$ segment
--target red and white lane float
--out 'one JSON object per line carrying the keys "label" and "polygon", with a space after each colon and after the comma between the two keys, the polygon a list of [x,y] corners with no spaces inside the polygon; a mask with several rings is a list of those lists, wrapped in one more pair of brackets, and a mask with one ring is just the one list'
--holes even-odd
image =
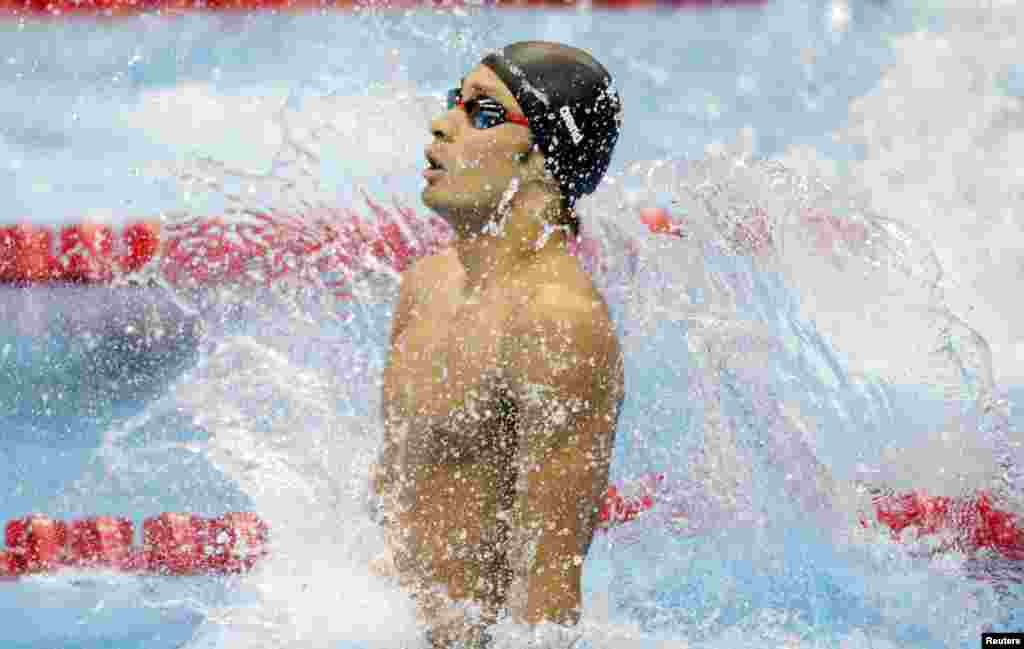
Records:
{"label": "red and white lane float", "polygon": [[[934,547],[934,552],[957,551],[972,557],[986,551],[1012,561],[1024,561],[1024,522],[1015,514],[999,508],[996,499],[988,492],[980,491],[969,497],[957,498],[929,495],[920,491],[873,497],[871,515],[861,511],[860,523],[863,528],[887,529],[896,540],[909,530],[919,538],[933,535],[941,541]],[[600,529],[604,531],[632,521],[658,506],[658,492],[665,485],[666,473],[651,473],[634,480],[609,486],[600,510]]]}
{"label": "red and white lane float", "polygon": [[[134,523],[123,517],[97,516],[67,522],[37,514],[7,522],[5,529],[6,550],[0,550],[0,578],[9,579],[72,568],[117,570],[130,573],[169,576],[225,575],[246,573],[268,554],[269,526],[253,512],[232,512],[213,519],[187,513],[166,513],[144,520],[142,546],[135,545]],[[916,531],[917,537],[940,534],[943,540],[935,551],[958,551],[972,556],[987,550],[1012,561],[1024,561],[1024,528],[1016,515],[997,508],[990,493],[980,492],[971,498],[955,499],[912,492],[873,499],[874,519],[862,513],[861,525],[866,528],[881,526],[888,529],[897,540],[908,529]],[[657,491],[666,478],[664,472],[609,486],[599,511],[599,531],[604,532],[629,523],[658,506]]]}
{"label": "red and white lane float", "polygon": [[[189,12],[248,12],[261,11],[290,12],[334,10],[354,10],[363,8],[406,9],[417,7],[436,8],[455,7],[477,5],[466,0],[0,0],[0,15],[25,15],[42,17],[87,16],[115,17],[149,13],[177,14]],[[586,5],[601,9],[616,10],[641,9],[647,7],[710,8],[764,4],[767,0],[587,0]],[[576,4],[576,0],[494,0],[493,6],[515,8],[562,8]]]}
{"label": "red and white lane float", "polygon": [[267,553],[268,527],[256,514],[249,512],[232,512],[213,519],[186,513],[166,513],[144,520],[142,546],[135,545],[134,523],[126,518],[110,516],[97,516],[69,521],[60,520],[37,514],[10,521],[5,526],[6,550],[0,551],[0,577],[13,578],[56,571],[67,568],[102,569],[170,576],[189,576],[205,574],[239,574],[252,569]]}
{"label": "red and white lane float", "polygon": [[352,210],[331,210],[302,219],[279,212],[250,213],[232,223],[220,218],[195,218],[166,225],[154,221],[136,222],[116,228],[110,224],[82,223],[56,227],[25,224],[0,227],[0,284],[37,285],[49,283],[107,284],[154,267],[162,279],[177,287],[211,286],[228,283],[271,283],[283,276],[314,272],[336,275],[332,285],[343,295],[346,283],[358,272],[388,268],[400,273],[415,259],[445,246],[450,238],[447,225],[435,217],[422,219],[403,206],[387,209],[367,198],[367,204],[377,221],[369,223]]}
{"label": "red and white lane float", "polygon": [[[144,520],[142,546],[135,545],[135,528],[132,521],[123,517],[95,516],[69,521],[33,514],[7,522],[4,535],[7,550],[0,550],[0,578],[7,579],[50,573],[70,568],[112,570],[131,573],[167,576],[228,575],[248,572],[268,554],[269,528],[259,516],[251,512],[232,512],[213,519],[189,513],[166,513]],[[664,475],[626,485],[610,486],[600,510],[600,529],[605,530],[627,523],[655,505],[653,494],[645,487],[654,481],[662,481]]]}
{"label": "red and white lane float", "polygon": [[[384,270],[402,272],[417,258],[440,250],[452,240],[447,223],[436,217],[420,217],[411,209],[398,205],[388,208],[367,198],[366,204],[374,218],[368,221],[351,209],[333,209],[302,217],[278,212],[250,212],[232,220],[196,217],[164,225],[157,221],[134,222],[121,226],[87,222],[54,227],[30,224],[0,226],[0,284],[33,285],[56,283],[108,285],[151,269],[172,286],[187,288],[231,284],[270,284],[283,277],[315,273],[332,277],[323,283],[340,297],[347,297],[350,280],[361,273]],[[737,226],[728,239],[738,253],[759,255],[773,245],[766,219],[754,219],[752,223]],[[639,210],[639,219],[652,234],[685,237],[685,222],[673,219],[665,208],[650,207]],[[596,266],[602,253],[600,243],[584,237],[574,244],[573,251]]]}
{"label": "red and white lane float", "polygon": [[[971,556],[987,550],[1012,561],[1024,561],[1024,524],[1016,514],[998,508],[992,495],[982,490],[967,498],[953,498],[942,496],[930,496],[921,490],[907,493],[876,497],[873,502],[877,523],[888,528],[895,539],[899,539],[906,529],[915,532],[917,537],[935,536],[939,541],[935,551],[959,551]],[[862,514],[861,525],[870,528],[875,524]]]}
{"label": "red and white lane float", "polygon": [[[99,283],[111,281],[116,273],[131,273],[139,270],[157,254],[159,246],[159,227],[152,223],[135,223],[124,227],[119,240],[110,225],[85,223],[61,227],[56,232],[50,227],[26,224],[0,227],[0,282],[29,284],[51,281],[63,281],[79,283]],[[115,253],[115,245],[121,241],[124,247]]]}
{"label": "red and white lane float", "polygon": [[633,521],[645,512],[655,507],[658,489],[663,485],[666,477],[664,473],[648,473],[636,479],[615,484],[609,486],[607,490],[599,510],[599,530],[604,531]]}
{"label": "red and white lane float", "polygon": [[[960,498],[933,496],[921,491],[874,497],[872,503],[873,515],[861,511],[860,524],[865,529],[875,528],[888,530],[894,539],[900,540],[909,529],[918,538],[933,536],[939,540],[931,552],[956,551],[972,557],[986,552],[1014,561],[1024,561],[1024,523],[1017,514],[998,508],[996,499],[989,492],[979,491],[971,496]],[[640,479],[609,486],[600,510],[600,530],[605,531],[634,520],[658,505],[658,490],[664,483],[665,473],[643,475]]]}
{"label": "red and white lane float", "polygon": [[[270,284],[286,276],[301,276],[315,273],[328,278],[322,282],[340,297],[348,297],[349,282],[360,273],[383,270],[402,272],[416,259],[441,249],[451,241],[449,226],[437,217],[422,218],[400,204],[389,209],[367,198],[374,220],[368,221],[351,209],[328,210],[302,218],[277,212],[251,213],[231,222],[220,218],[194,218],[165,225],[155,221],[134,222],[120,227],[96,223],[81,223],[55,227],[26,224],[0,226],[0,284],[31,285],[58,283],[109,285],[151,269],[163,280],[176,287],[207,287],[225,284]],[[664,208],[645,208],[639,217],[652,233],[682,236],[682,226],[671,222]],[[573,252],[594,262],[601,256],[601,245],[585,238],[576,244]]]}

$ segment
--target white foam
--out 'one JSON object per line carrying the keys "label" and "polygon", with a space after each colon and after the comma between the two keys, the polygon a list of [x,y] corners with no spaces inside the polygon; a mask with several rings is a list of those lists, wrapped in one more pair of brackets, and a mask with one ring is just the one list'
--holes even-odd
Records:
{"label": "white foam", "polygon": [[[1015,353],[1024,335],[1024,313],[1018,300],[1010,299],[1024,277],[1024,223],[1018,206],[1024,187],[1024,99],[1005,93],[1001,83],[1024,47],[1019,35],[1024,21],[1024,11],[1019,4],[960,3],[943,17],[951,28],[942,33],[917,32],[894,39],[895,63],[887,68],[875,88],[851,104],[848,124],[834,134],[839,142],[863,146],[865,160],[848,165],[848,173],[839,173],[835,164],[803,149],[790,149],[786,163],[821,173],[853,195],[864,192],[872,207],[919,230],[935,250],[946,274],[942,277],[946,303],[984,335],[991,345],[997,380],[1024,378],[1024,356]],[[908,313],[897,305],[920,289],[906,285],[890,286],[891,276],[857,277],[828,271],[812,272],[805,266],[798,271],[807,292],[808,312],[856,365],[892,376],[926,376],[932,371],[918,333],[928,326],[928,313]]]}

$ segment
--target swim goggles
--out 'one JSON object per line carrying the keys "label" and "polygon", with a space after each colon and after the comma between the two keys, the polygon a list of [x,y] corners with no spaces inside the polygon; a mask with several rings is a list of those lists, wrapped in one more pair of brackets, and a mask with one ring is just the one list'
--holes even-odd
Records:
{"label": "swim goggles", "polygon": [[500,103],[489,97],[479,97],[463,101],[461,89],[453,88],[447,92],[447,106],[449,110],[458,107],[463,107],[473,126],[478,129],[488,129],[507,122],[529,127],[528,118],[524,115],[510,112]]}

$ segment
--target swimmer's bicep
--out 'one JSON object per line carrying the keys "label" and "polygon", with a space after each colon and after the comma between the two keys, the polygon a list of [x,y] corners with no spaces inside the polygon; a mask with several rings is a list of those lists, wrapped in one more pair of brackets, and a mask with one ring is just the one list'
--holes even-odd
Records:
{"label": "swimmer's bicep", "polygon": [[515,395],[524,432],[537,431],[548,444],[562,445],[575,436],[581,443],[606,437],[614,430],[622,397],[623,381],[622,357],[617,337],[602,304],[578,303],[546,304],[539,315],[525,315],[513,327],[512,344],[504,352],[503,364]]}
{"label": "swimmer's bicep", "polygon": [[[520,444],[516,459],[516,482],[512,521],[507,555],[512,575],[509,603],[514,618],[534,623],[545,619],[562,623],[569,623],[581,603],[579,589],[582,568],[599,519],[600,502],[607,488],[611,435],[597,417],[586,417],[562,428],[528,416],[521,423]],[[560,436],[565,442],[552,444],[551,440]]]}
{"label": "swimmer's bicep", "polygon": [[614,439],[614,418],[595,413],[562,423],[541,419],[543,415],[521,416],[519,426],[519,439],[515,465],[520,480],[517,486],[516,497],[525,514],[540,516],[549,523],[560,522],[560,530],[571,520],[572,524],[567,528],[574,537],[578,535],[588,536],[596,524],[600,502],[607,489]]}
{"label": "swimmer's bicep", "polygon": [[598,509],[596,484],[606,478],[606,474],[588,463],[581,463],[565,450],[548,455],[545,462],[528,461],[519,469],[507,555],[512,577],[508,602],[513,618],[533,623],[546,619],[561,623],[570,622],[573,610],[580,605],[579,588],[582,566],[594,534]]}
{"label": "swimmer's bicep", "polygon": [[600,498],[607,486],[607,477],[622,391],[621,357],[614,333],[605,328],[599,316],[577,306],[545,309],[544,315],[520,326],[518,333],[518,349],[511,352],[508,364],[517,403],[518,464],[521,468],[544,467],[545,473],[538,477],[569,488],[567,493],[578,506],[583,506],[581,499]]}
{"label": "swimmer's bicep", "polygon": [[[385,397],[380,405],[383,424],[383,437],[377,458],[370,470],[370,479],[371,492],[380,498],[396,482],[398,465],[396,460],[401,451],[400,435],[393,424],[388,402],[389,386],[397,380],[392,374],[390,358],[384,369]],[[418,263],[402,274],[398,296],[392,315],[391,328],[388,349],[392,348],[413,317],[422,281],[420,277],[423,271]]]}
{"label": "swimmer's bicep", "polygon": [[605,325],[606,318],[586,304],[554,300],[533,314],[524,314],[513,326],[513,344],[506,352],[505,366],[517,404],[516,483],[509,558],[513,579],[509,602],[515,617],[531,621],[569,619],[569,611],[579,605],[578,585],[581,567],[596,526],[601,499],[606,489],[621,387],[621,359],[616,338]]}

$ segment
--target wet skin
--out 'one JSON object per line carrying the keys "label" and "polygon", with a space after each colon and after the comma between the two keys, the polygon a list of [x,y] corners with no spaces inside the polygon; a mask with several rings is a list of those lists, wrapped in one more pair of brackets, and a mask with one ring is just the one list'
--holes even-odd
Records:
{"label": "wet skin", "polygon": [[[572,624],[579,620],[582,566],[594,533],[600,501],[606,487],[615,427],[623,395],[622,353],[605,303],[568,249],[565,231],[550,232],[550,225],[563,221],[557,187],[543,172],[543,157],[531,148],[528,128],[508,123],[489,129],[473,129],[463,109],[454,108],[431,122],[434,140],[427,152],[444,167],[428,176],[423,202],[451,224],[458,238],[450,249],[420,261],[404,275],[394,318],[383,389],[384,440],[372,484],[382,503],[388,547],[399,579],[414,591],[436,646],[477,637],[479,626],[467,622],[451,602],[468,601],[482,606],[484,625],[506,611],[518,622]],[[483,65],[463,79],[463,96],[486,95],[521,113],[506,87]]]}

